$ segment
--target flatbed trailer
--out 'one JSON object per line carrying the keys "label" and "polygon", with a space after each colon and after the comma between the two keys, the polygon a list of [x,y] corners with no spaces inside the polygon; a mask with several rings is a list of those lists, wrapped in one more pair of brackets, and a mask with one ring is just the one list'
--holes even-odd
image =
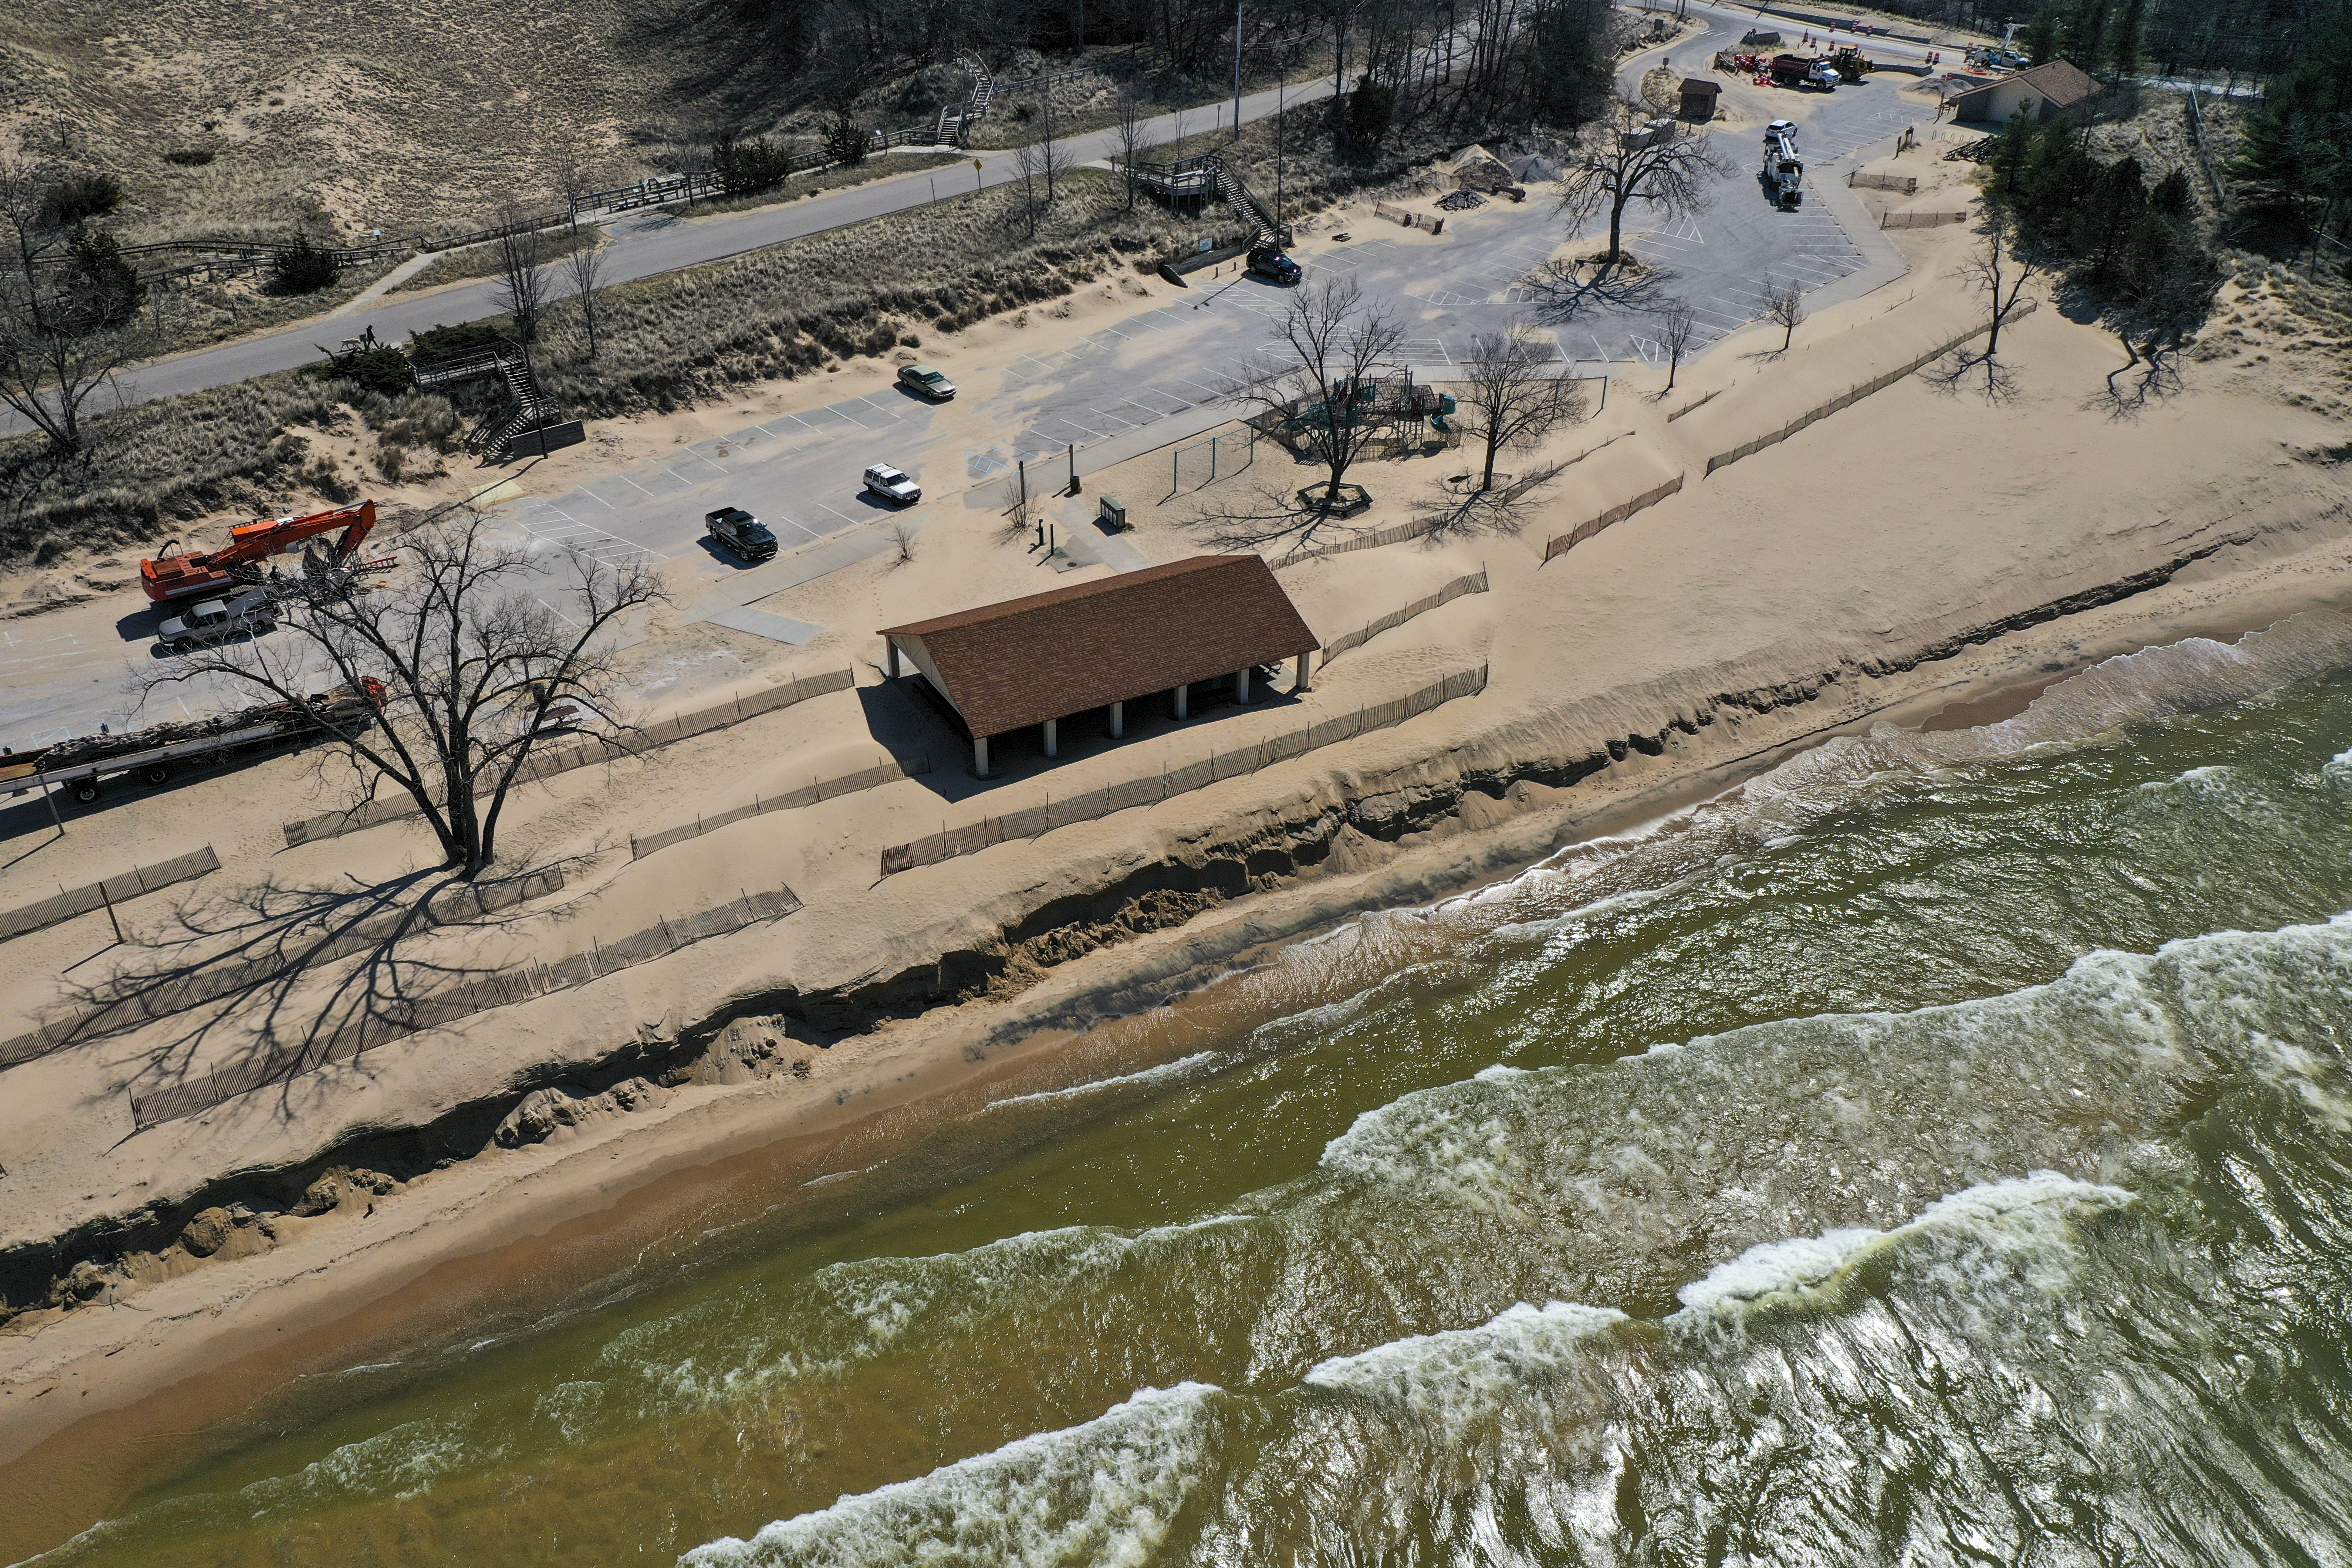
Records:
{"label": "flatbed trailer", "polygon": [[[128,777],[150,785],[162,785],[185,767],[228,761],[240,752],[280,752],[332,734],[373,728],[384,697],[383,683],[371,679],[357,689],[347,687],[301,701],[266,705],[203,724],[167,724],[118,737],[86,737],[17,755],[0,755],[0,788],[19,794],[31,787],[62,787],[85,805],[99,799],[108,783]],[[201,727],[205,733],[185,733]]]}

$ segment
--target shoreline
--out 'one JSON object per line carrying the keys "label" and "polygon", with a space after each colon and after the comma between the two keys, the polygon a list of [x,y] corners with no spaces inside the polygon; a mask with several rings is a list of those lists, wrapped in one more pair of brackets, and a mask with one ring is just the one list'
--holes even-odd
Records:
{"label": "shoreline", "polygon": [[[2055,683],[2115,655],[2202,637],[2218,640],[2348,598],[2341,544],[2194,584],[2179,582],[2008,634],[1851,693],[1831,689],[1783,710],[1792,731],[1735,756],[1707,755],[1704,742],[1632,757],[1588,781],[1503,805],[1366,868],[1303,877],[1055,969],[1010,996],[940,1008],[881,1037],[829,1099],[781,1078],[709,1092],[657,1119],[614,1118],[561,1140],[459,1164],[414,1184],[378,1215],[345,1216],[276,1249],[160,1281],[131,1303],[89,1307],[0,1341],[0,1485],[25,1504],[0,1539],[0,1557],[47,1549],[110,1511],[168,1461],[185,1466],[191,1432],[232,1435],[242,1417],[283,1400],[299,1381],[439,1342],[496,1301],[519,1317],[514,1332],[680,1233],[696,1237],[680,1260],[709,1258],[702,1237],[751,1219],[814,1228],[896,1194],[950,1184],[976,1160],[1003,1158],[973,1114],[997,1100],[1081,1085],[1158,1065],[1148,1047],[1110,1059],[1084,1032],[1037,1021],[1143,984],[1179,1013],[1255,955],[1373,909],[1400,907],[1496,883],[1576,842],[1620,834],[1731,789],[1832,737],[1887,723],[1934,731],[2006,719]],[[1038,1117],[1027,1138],[1043,1138],[1096,1106]]]}

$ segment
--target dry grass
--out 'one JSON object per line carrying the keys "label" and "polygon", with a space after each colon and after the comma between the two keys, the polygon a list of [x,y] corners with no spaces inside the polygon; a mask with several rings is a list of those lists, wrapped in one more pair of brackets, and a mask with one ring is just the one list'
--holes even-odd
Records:
{"label": "dry grass", "polygon": [[[360,293],[391,269],[391,263],[345,269],[333,286],[310,294],[279,296],[267,291],[268,274],[208,282],[193,278],[175,279],[156,286],[153,294],[163,341],[159,353],[176,353],[261,331],[321,315]],[[319,339],[331,344],[344,333],[341,323],[320,323]]]}
{"label": "dry grass", "polygon": [[260,516],[288,509],[307,498],[347,499],[372,477],[320,461],[293,427],[331,430],[433,449],[446,447],[457,433],[456,418],[438,397],[415,395],[391,401],[296,372],[136,406],[104,417],[94,449],[64,464],[46,457],[37,437],[19,437],[0,442],[0,562],[45,563],[78,551],[161,537],[182,523],[230,510]]}
{"label": "dry grass", "polygon": [[595,416],[682,406],[741,383],[800,374],[854,354],[879,354],[924,331],[953,331],[994,313],[1057,297],[1129,258],[1173,247],[1178,222],[1147,205],[1125,215],[1118,183],[1095,172],[1074,175],[1034,237],[1028,236],[1016,195],[1005,187],[928,205],[692,270],[608,290],[603,306],[604,352],[593,364],[575,358],[568,307],[556,312],[541,376],[551,393],[576,412]]}
{"label": "dry grass", "polygon": [[[441,254],[391,291],[395,295],[499,274],[501,264],[497,245],[481,244]],[[604,237],[600,226],[590,223],[576,229],[551,229],[540,234],[541,253],[547,262],[556,262],[584,244],[601,244]]]}
{"label": "dry grass", "polygon": [[966,163],[963,153],[890,153],[875,154],[860,164],[830,166],[810,174],[795,174],[779,186],[764,192],[666,205],[658,210],[682,216],[696,216],[775,205],[790,201],[908,174],[940,169]]}

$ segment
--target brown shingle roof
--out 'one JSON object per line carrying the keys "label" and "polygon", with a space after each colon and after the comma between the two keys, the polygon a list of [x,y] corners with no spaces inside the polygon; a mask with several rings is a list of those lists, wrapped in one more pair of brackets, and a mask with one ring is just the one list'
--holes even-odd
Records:
{"label": "brown shingle roof", "polygon": [[2057,58],[1997,79],[1960,96],[1966,99],[2008,83],[2022,82],[2031,86],[2058,109],[2070,109],[2092,98],[2100,90],[2098,83],[2071,62]]}
{"label": "brown shingle roof", "polygon": [[917,645],[974,734],[985,736],[1284,659],[1316,648],[1318,642],[1260,556],[1241,554],[1200,556],[884,630],[882,636]]}

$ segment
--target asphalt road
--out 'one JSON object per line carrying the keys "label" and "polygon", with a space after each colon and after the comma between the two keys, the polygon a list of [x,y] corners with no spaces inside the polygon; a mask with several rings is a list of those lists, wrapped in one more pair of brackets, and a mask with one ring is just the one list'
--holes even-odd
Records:
{"label": "asphalt road", "polygon": [[[1010,183],[1018,177],[1013,151],[984,151],[970,154],[971,163],[881,179],[824,195],[725,215],[682,220],[658,213],[615,222],[604,275],[607,285],[663,274],[928,204],[935,185],[940,199]],[[331,321],[316,319],[274,332],[142,365],[120,378],[124,399],[134,403],[234,383],[317,361],[320,345],[370,325],[386,342],[400,342],[412,331],[496,314],[492,284],[488,280],[421,294],[388,296]],[[1240,120],[1248,123],[1275,114],[1280,102],[1295,109],[1329,97],[1328,79],[1243,97]],[[1230,101],[1152,120],[1148,128],[1155,142],[1173,139],[1181,118],[1188,134],[1198,135],[1231,120]],[[1105,130],[1068,139],[1076,162],[1105,160],[1117,149],[1116,132]],[[13,416],[0,422],[0,435],[24,427]]]}

